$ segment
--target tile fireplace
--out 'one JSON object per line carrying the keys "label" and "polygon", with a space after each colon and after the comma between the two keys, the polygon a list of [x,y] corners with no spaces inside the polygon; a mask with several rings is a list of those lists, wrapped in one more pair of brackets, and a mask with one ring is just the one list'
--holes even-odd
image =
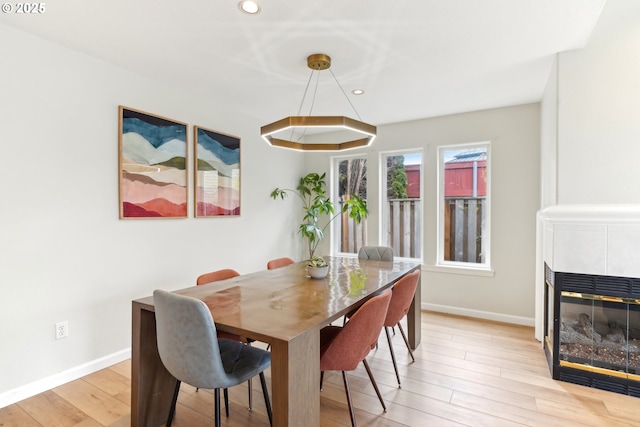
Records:
{"label": "tile fireplace", "polygon": [[640,278],[632,278],[553,272],[545,263],[545,327],[544,348],[553,378],[569,382],[634,396],[640,398]]}
{"label": "tile fireplace", "polygon": [[640,205],[560,205],[544,209],[538,213],[541,256],[539,268],[544,281],[537,291],[540,297],[537,314],[541,317],[542,341],[553,378],[594,388],[640,397]]}

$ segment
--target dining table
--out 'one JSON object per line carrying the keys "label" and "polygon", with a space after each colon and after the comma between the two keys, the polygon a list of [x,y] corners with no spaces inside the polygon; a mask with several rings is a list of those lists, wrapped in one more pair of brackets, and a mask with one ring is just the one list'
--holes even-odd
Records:
{"label": "dining table", "polygon": [[[321,279],[313,279],[307,273],[304,260],[278,269],[260,271],[204,285],[187,287],[174,292],[203,300],[211,311],[217,329],[269,344],[271,355],[271,396],[274,427],[320,427],[320,330],[361,305],[372,297],[389,288],[403,276],[421,267],[419,262],[399,260],[395,261],[366,260],[350,256],[327,256],[328,275]],[[176,381],[163,365],[158,352],[153,296],[132,300],[131,413],[131,427],[158,426],[167,421]],[[420,305],[421,287],[419,283],[407,317],[407,333],[410,345],[414,349],[420,344]]]}

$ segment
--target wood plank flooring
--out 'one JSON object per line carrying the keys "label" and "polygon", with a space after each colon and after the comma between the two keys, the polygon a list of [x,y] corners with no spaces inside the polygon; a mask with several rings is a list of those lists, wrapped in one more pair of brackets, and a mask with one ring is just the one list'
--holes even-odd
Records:
{"label": "wood plank flooring", "polygon": [[[348,373],[358,424],[362,427],[482,426],[597,427],[640,427],[640,399],[552,380],[540,345],[533,337],[532,328],[429,312],[422,312],[422,343],[415,353],[416,361],[412,363],[399,333],[393,337],[403,387],[398,389],[385,336],[381,335],[378,349],[371,351],[368,359],[388,408],[384,413],[363,367]],[[126,361],[4,408],[0,408],[0,427],[130,427],[130,361]],[[213,392],[182,385],[174,426],[213,426]],[[248,412],[246,383],[230,390],[230,418],[222,417],[222,425],[228,427],[253,426],[269,426],[258,380],[253,382],[254,410]],[[327,372],[321,396],[321,427],[351,426],[340,372]]]}

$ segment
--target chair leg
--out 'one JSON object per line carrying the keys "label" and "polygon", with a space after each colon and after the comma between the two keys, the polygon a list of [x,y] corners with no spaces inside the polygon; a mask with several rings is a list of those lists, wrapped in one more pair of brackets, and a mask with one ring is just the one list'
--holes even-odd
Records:
{"label": "chair leg", "polygon": [[397,364],[393,347],[389,330],[391,328],[387,327],[384,327],[387,339],[395,372],[398,384],[398,387],[401,388],[401,383],[399,374]]}
{"label": "chair leg", "polygon": [[320,390],[322,391],[323,382],[324,372],[325,371],[321,371],[320,376]]}
{"label": "chair leg", "polygon": [[215,425],[216,427],[220,427],[221,425],[220,408],[220,392],[219,388],[215,388],[217,389],[214,389],[214,413]]}
{"label": "chair leg", "polygon": [[229,416],[229,408],[228,393],[228,389],[226,388],[224,388],[223,392],[225,407],[225,412],[227,419]]}
{"label": "chair leg", "polygon": [[173,417],[174,417],[176,407],[177,399],[181,384],[181,381],[177,380],[171,405],[166,426],[167,427],[171,427]]}
{"label": "chair leg", "polygon": [[265,402],[265,404],[271,427],[273,425],[272,420],[272,410],[269,397],[268,391],[264,374],[264,372],[260,372],[259,376],[260,378],[262,388]]}
{"label": "chair leg", "polygon": [[357,425],[355,417],[355,413],[352,404],[351,396],[347,378],[346,371],[342,371],[343,380],[347,399],[348,405],[351,421],[352,427],[356,427]]}
{"label": "chair leg", "polygon": [[[253,404],[252,393],[252,379],[250,378],[247,383],[248,385],[248,410],[251,411],[252,409]],[[247,339],[245,344],[251,346],[252,341]]]}
{"label": "chair leg", "polygon": [[384,402],[376,382],[374,378],[371,370],[366,359],[363,359],[363,363],[377,395],[381,403],[384,412],[387,412],[387,408]]}
{"label": "chair leg", "polygon": [[415,359],[412,351],[405,333],[400,323],[397,324],[405,343],[410,355],[413,362],[415,362]]}

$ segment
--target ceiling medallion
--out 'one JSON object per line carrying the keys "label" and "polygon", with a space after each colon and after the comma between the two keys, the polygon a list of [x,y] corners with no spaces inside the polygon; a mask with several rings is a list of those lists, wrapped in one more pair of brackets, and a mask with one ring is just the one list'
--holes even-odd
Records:
{"label": "ceiling medallion", "polygon": [[[376,135],[376,127],[358,120],[343,116],[302,116],[299,111],[297,116],[290,116],[261,127],[261,135],[269,145],[284,148],[305,151],[337,151],[365,147],[371,144]],[[317,138],[310,138],[312,141],[306,141],[307,131],[317,133],[318,130],[331,131],[347,131],[358,134],[356,138],[343,141],[325,142],[326,134],[322,134]],[[314,72],[330,69],[331,59],[327,54],[314,54],[307,57],[307,65],[312,70],[307,89]],[[354,110],[356,116],[360,117],[343,90],[333,72],[329,70],[347,100]],[[291,130],[291,136],[287,138],[275,136],[288,130]],[[295,130],[301,130],[302,134],[294,141],[293,134]],[[301,109],[307,92],[306,89],[301,104]]]}

